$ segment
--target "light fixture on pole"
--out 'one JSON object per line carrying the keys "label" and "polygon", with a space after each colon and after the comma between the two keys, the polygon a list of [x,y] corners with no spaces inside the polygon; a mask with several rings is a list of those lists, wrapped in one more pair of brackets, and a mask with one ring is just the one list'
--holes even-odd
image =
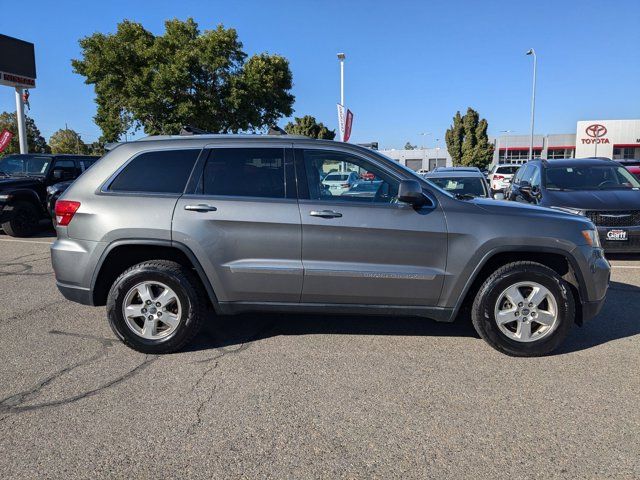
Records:
{"label": "light fixture on pole", "polygon": [[531,110],[531,128],[530,137],[529,160],[533,159],[533,149],[534,129],[535,107],[536,78],[537,64],[537,58],[535,50],[532,48],[526,52],[526,56],[527,55],[533,56],[533,83],[532,87]]}

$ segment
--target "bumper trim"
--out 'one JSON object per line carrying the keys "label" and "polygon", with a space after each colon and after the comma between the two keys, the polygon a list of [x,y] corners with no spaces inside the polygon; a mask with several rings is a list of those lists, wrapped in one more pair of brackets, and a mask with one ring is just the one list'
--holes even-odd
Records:
{"label": "bumper trim", "polygon": [[582,322],[588,321],[595,317],[601,310],[605,302],[605,298],[598,301],[582,302]]}
{"label": "bumper trim", "polygon": [[56,281],[56,285],[58,289],[65,298],[71,301],[85,305],[94,306],[93,299],[93,294],[90,289],[67,285]]}

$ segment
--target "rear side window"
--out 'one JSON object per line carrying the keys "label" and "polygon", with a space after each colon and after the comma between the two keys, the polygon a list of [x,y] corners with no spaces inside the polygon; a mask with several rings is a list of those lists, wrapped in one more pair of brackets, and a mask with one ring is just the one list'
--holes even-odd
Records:
{"label": "rear side window", "polygon": [[205,166],[203,177],[203,194],[208,195],[257,197],[270,198],[285,198],[285,185],[284,148],[223,148],[212,150]]}
{"label": "rear side window", "polygon": [[113,181],[109,187],[109,191],[120,192],[172,193],[183,193],[187,181],[199,154],[200,149],[191,149],[189,150],[166,150],[142,153],[129,162]]}

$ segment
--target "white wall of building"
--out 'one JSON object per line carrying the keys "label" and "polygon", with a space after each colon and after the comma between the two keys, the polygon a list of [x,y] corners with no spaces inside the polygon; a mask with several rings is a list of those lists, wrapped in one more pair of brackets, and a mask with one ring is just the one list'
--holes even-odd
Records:
{"label": "white wall of building", "polygon": [[436,148],[405,150],[398,150],[394,149],[388,150],[380,150],[381,153],[395,160],[404,165],[417,171],[422,169],[427,170],[431,170],[437,166],[452,166],[452,160],[445,147]]}

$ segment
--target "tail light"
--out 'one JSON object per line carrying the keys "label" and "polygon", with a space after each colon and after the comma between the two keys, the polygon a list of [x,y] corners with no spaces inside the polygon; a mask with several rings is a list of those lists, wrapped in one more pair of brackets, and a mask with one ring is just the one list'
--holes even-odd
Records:
{"label": "tail light", "polygon": [[502,180],[506,178],[502,175],[494,175],[493,178],[493,180]]}
{"label": "tail light", "polygon": [[62,200],[58,200],[55,205],[55,209],[56,221],[59,226],[68,226],[77,211],[81,205],[81,202]]}

